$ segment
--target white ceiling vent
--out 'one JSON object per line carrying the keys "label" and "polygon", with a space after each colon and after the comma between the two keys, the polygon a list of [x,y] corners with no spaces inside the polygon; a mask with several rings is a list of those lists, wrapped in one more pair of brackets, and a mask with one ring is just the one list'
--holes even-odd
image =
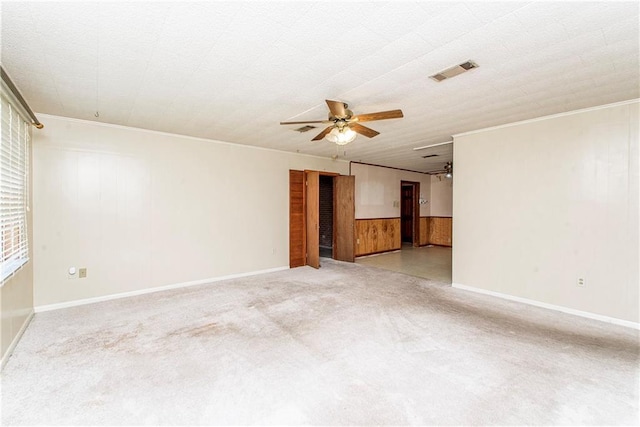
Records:
{"label": "white ceiling vent", "polygon": [[470,60],[463,63],[449,68],[433,75],[428,77],[438,82],[440,82],[446,79],[451,78],[470,70],[479,66],[476,63]]}

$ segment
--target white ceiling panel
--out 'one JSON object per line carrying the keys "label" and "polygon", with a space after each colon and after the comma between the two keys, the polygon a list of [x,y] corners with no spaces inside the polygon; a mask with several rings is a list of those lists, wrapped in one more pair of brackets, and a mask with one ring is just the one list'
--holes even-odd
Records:
{"label": "white ceiling panel", "polygon": [[457,5],[430,19],[418,26],[415,30],[420,36],[433,45],[443,46],[459,37],[472,31],[484,25],[463,3],[458,3]]}
{"label": "white ceiling panel", "polygon": [[[451,160],[451,145],[438,148],[436,157],[425,159],[411,148],[449,140],[452,134],[571,110],[639,97],[639,2],[425,2],[249,1],[179,2],[22,2],[2,2],[2,63],[35,111],[328,157],[339,153],[340,158],[428,172]],[[293,130],[298,126],[280,126],[279,121],[324,119],[327,115],[326,98],[344,101],[357,114],[402,108],[405,118],[367,123],[381,134],[371,139],[361,136],[342,149],[326,141],[309,142],[323,127],[302,134]],[[427,76],[467,60],[475,60],[481,67],[438,84]]]}

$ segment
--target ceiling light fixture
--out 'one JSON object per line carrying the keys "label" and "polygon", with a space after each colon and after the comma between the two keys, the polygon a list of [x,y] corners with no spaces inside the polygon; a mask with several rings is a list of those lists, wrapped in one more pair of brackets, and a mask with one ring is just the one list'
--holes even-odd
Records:
{"label": "ceiling light fixture", "polygon": [[341,127],[335,127],[327,134],[325,138],[331,142],[337,145],[345,145],[353,141],[358,134],[347,125],[345,125]]}
{"label": "ceiling light fixture", "polygon": [[414,151],[416,151],[433,147],[445,145],[454,143],[452,139],[451,141],[449,141],[438,143],[432,144],[430,145],[413,148]]}
{"label": "ceiling light fixture", "polygon": [[447,162],[444,166],[445,174],[445,178],[451,179],[453,175],[453,167],[452,162]]}

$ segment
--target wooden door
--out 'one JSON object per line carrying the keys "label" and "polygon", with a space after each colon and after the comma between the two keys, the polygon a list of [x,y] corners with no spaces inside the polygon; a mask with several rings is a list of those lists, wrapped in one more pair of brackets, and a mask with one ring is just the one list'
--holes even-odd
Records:
{"label": "wooden door", "polygon": [[290,268],[302,266],[306,264],[306,245],[305,212],[305,173],[302,171],[290,170],[289,177],[290,192],[289,199],[290,207],[289,230],[289,246]]}
{"label": "wooden door", "polygon": [[413,186],[403,185],[401,188],[401,231],[402,241],[413,243],[414,219],[414,204],[413,195],[414,191]]}
{"label": "wooden door", "polygon": [[319,257],[319,171],[305,171],[306,185],[306,198],[305,196],[306,204],[306,264],[315,268],[320,268]]}
{"label": "wooden door", "polygon": [[334,179],[334,242],[334,259],[342,261],[354,262],[355,210],[355,176],[336,176]]}

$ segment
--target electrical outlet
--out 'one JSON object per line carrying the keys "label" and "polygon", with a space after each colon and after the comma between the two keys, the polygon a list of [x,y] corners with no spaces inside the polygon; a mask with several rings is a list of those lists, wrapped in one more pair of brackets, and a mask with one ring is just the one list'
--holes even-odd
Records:
{"label": "electrical outlet", "polygon": [[81,278],[86,278],[87,276],[87,268],[80,268],[78,271],[78,277]]}
{"label": "electrical outlet", "polygon": [[580,287],[585,287],[585,282],[584,278],[578,278],[577,281],[577,286]]}

